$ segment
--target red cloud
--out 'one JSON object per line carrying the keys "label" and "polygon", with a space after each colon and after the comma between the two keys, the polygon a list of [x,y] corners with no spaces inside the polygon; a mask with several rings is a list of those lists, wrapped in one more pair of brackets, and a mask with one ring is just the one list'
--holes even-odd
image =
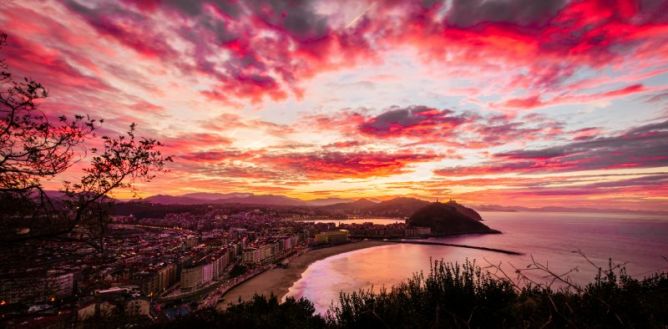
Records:
{"label": "red cloud", "polygon": [[74,67],[63,58],[58,50],[49,48],[41,44],[29,41],[11,34],[6,49],[2,49],[2,56],[7,58],[7,62],[13,71],[25,72],[29,72],[31,78],[38,80],[47,87],[64,88],[70,88],[79,92],[89,90],[98,92],[103,91],[115,91],[115,89],[103,81],[95,77],[87,75]]}
{"label": "red cloud", "polygon": [[151,112],[160,114],[164,114],[166,110],[162,107],[151,103],[146,101],[140,101],[131,105],[130,108],[131,108],[136,111],[142,113]]}
{"label": "red cloud", "polygon": [[176,162],[173,167],[177,170],[189,173],[197,173],[209,176],[233,178],[248,178],[274,181],[279,184],[301,184],[309,180],[330,179],[379,177],[404,173],[411,164],[439,159],[438,155],[431,153],[418,153],[400,152],[394,153],[372,152],[333,152],[325,151],[306,153],[294,153],[272,154],[261,151],[242,151],[231,149],[222,150],[198,151],[180,154],[177,158],[181,160]]}
{"label": "red cloud", "polygon": [[262,158],[262,162],[268,162],[275,168],[299,174],[311,179],[364,178],[378,176],[388,176],[405,172],[406,168],[413,163],[432,161],[438,159],[436,154],[399,153],[361,152],[350,153],[332,152],[318,152],[316,153],[300,153],[266,156]]}
{"label": "red cloud", "polygon": [[589,128],[584,128],[576,130],[577,131],[570,132],[572,135],[572,139],[578,141],[584,140],[588,140],[596,137],[602,134],[603,133],[599,128],[591,127],[587,127]]}
{"label": "red cloud", "polygon": [[232,129],[242,128],[253,129],[260,129],[271,135],[280,137],[288,135],[294,132],[294,128],[288,125],[279,124],[261,120],[251,119],[245,119],[238,115],[226,113],[201,123],[202,128],[213,131],[220,132]]}
{"label": "red cloud", "polygon": [[167,152],[173,152],[178,154],[185,153],[189,153],[204,148],[208,149],[217,148],[231,144],[231,141],[227,138],[217,134],[205,133],[194,133],[190,134],[184,134],[169,138],[163,138],[162,141]]}
{"label": "red cloud", "polygon": [[[282,100],[291,92],[299,97],[303,92],[301,83],[318,73],[377,60],[377,51],[410,44],[429,61],[448,60],[448,66],[474,66],[486,70],[526,69],[510,78],[509,88],[528,88],[530,97],[506,101],[509,107],[527,108],[543,105],[537,95],[565,83],[582,67],[598,68],[619,63],[632,57],[640,66],[667,55],[668,4],[664,1],[594,0],[499,1],[454,0],[448,8],[445,1],[416,3],[412,1],[387,1],[368,3],[368,8],[355,19],[342,25],[335,24],[336,13],[324,15],[312,1],[155,1],[125,0],[121,2],[91,3],[75,0],[64,0],[62,4],[100,35],[161,64],[181,70],[185,74],[203,75],[217,82],[217,86],[203,92],[206,96],[233,104],[239,99],[261,102],[265,97]],[[13,9],[8,12],[10,29],[20,24]],[[72,41],[74,32],[65,30],[62,37]],[[601,95],[611,97],[633,91],[620,89],[620,94]]]}
{"label": "red cloud", "polygon": [[525,98],[518,98],[510,99],[504,102],[502,106],[510,108],[533,108],[541,106],[546,104],[541,101],[539,96],[535,95],[536,96],[532,96]]}
{"label": "red cloud", "polygon": [[518,98],[510,99],[500,104],[491,104],[492,107],[511,108],[530,109],[545,106],[572,103],[582,103],[601,100],[606,100],[622,96],[643,92],[648,90],[641,84],[634,84],[622,88],[596,93],[581,95],[561,95],[545,101],[542,101],[539,96],[536,95],[525,98]]}
{"label": "red cloud", "polygon": [[115,10],[113,6],[103,6],[94,9],[84,6],[75,1],[64,1],[71,12],[79,15],[85,20],[100,34],[114,39],[145,56],[153,58],[174,58],[177,54],[175,50],[166,42],[167,38],[163,35],[157,34],[153,34],[148,22],[135,15],[128,11],[122,10]]}
{"label": "red cloud", "polygon": [[183,154],[178,157],[188,161],[204,163],[220,163],[224,161],[234,160],[238,160],[251,159],[256,155],[252,152],[244,152],[236,150],[212,150],[208,151],[197,151]]}
{"label": "red cloud", "polygon": [[371,116],[360,113],[344,111],[339,115],[322,115],[307,117],[306,121],[308,125],[314,125],[322,129],[339,131],[350,138],[362,138],[365,143],[380,140],[403,138],[408,139],[410,144],[438,144],[448,146],[475,148],[482,148],[500,145],[519,140],[524,142],[545,139],[553,139],[563,134],[562,123],[548,119],[541,115],[535,114],[528,114],[521,117],[517,117],[502,115],[490,115],[484,116],[468,112],[456,112],[445,109],[437,109],[425,106],[416,105],[407,107],[390,107],[380,114]]}

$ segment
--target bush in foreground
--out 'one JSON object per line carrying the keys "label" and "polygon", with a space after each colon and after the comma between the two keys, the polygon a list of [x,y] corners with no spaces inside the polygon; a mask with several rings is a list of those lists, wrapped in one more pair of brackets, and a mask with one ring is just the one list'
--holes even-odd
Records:
{"label": "bush in foreground", "polygon": [[173,322],[152,325],[156,328],[392,328],[666,328],[668,324],[668,275],[664,273],[656,274],[644,279],[635,279],[627,275],[623,268],[610,266],[608,270],[601,270],[593,282],[583,287],[575,285],[563,278],[555,276],[552,281],[562,280],[561,288],[554,289],[550,286],[528,282],[520,286],[516,280],[492,274],[471,262],[463,264],[454,264],[441,262],[434,262],[429,275],[417,274],[396,287],[378,292],[362,291],[340,295],[338,306],[331,309],[325,317],[316,314],[312,303],[304,299],[296,300],[290,298],[280,305],[275,297],[264,298],[256,295],[253,300],[235,305],[220,313],[210,310],[199,312]]}
{"label": "bush in foreground", "polygon": [[611,267],[606,271],[601,271],[594,281],[583,288],[565,281],[561,288],[557,289],[530,283],[521,287],[509,279],[496,277],[470,262],[461,265],[436,262],[428,276],[417,275],[396,287],[376,294],[366,291],[340,295],[340,305],[332,310],[328,316],[328,324],[334,328],[384,327],[389,328],[614,328],[664,328],[668,323],[668,276],[664,273],[640,280],[629,277],[624,270]]}

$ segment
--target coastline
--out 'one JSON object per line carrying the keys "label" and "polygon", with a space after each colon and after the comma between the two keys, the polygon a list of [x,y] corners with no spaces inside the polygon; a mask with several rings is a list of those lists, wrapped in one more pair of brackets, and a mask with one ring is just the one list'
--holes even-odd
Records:
{"label": "coastline", "polygon": [[291,260],[287,268],[273,268],[262,273],[234,288],[222,296],[222,300],[217,304],[216,309],[220,310],[224,310],[230,303],[234,304],[238,302],[239,298],[243,300],[250,300],[256,294],[268,296],[272,293],[280,299],[287,294],[293,283],[300,279],[302,274],[310,264],[331,256],[351,251],[384,245],[391,244],[391,242],[368,240],[353,242],[335,246],[311,250]]}

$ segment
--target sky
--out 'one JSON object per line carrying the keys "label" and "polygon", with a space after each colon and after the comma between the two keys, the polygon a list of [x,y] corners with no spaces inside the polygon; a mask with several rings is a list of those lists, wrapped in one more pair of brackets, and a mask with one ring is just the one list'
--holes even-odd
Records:
{"label": "sky", "polygon": [[[668,0],[541,0],[439,0],[415,1],[393,0],[282,0],[192,0],[5,0],[0,3],[0,28],[9,35],[8,44],[0,52],[16,76],[26,76],[41,82],[50,93],[39,105],[44,112],[72,115],[79,113],[106,120],[97,134],[116,135],[137,122],[138,135],[156,138],[164,143],[163,152],[175,158],[168,171],[150,182],[135,182],[137,196],[199,192],[277,194],[305,199],[413,196],[426,199],[453,198],[464,203],[535,207],[550,206],[668,210]],[[69,171],[47,182],[47,187],[57,188],[63,180],[77,178],[86,162],[83,156]],[[116,197],[129,197],[123,190]]]}

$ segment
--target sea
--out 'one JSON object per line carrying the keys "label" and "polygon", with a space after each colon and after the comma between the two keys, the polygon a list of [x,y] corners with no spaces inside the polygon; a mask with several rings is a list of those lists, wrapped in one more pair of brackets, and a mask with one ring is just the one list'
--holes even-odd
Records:
{"label": "sea", "polygon": [[[518,269],[535,283],[550,284],[553,277],[544,271],[533,270],[537,264],[575,284],[583,285],[594,280],[599,268],[607,268],[611,262],[613,266],[623,266],[629,275],[640,278],[662,271],[668,272],[668,216],[631,213],[522,212],[491,212],[480,212],[485,224],[492,228],[502,231],[502,234],[472,235],[432,239],[436,241],[516,251],[524,255],[511,255],[488,251],[458,247],[411,244],[393,244],[358,250],[329,257],[311,264],[289,290],[287,296],[307,298],[314,303],[317,312],[324,314],[337,302],[340,292],[388,289],[419,272],[428,273],[432,263],[437,260],[454,263],[473,262],[494,275],[518,280],[516,273]],[[348,221],[335,220],[331,222],[359,223],[369,221],[379,224],[390,224],[402,220],[377,218]],[[563,288],[558,282],[553,284],[553,288]]]}

